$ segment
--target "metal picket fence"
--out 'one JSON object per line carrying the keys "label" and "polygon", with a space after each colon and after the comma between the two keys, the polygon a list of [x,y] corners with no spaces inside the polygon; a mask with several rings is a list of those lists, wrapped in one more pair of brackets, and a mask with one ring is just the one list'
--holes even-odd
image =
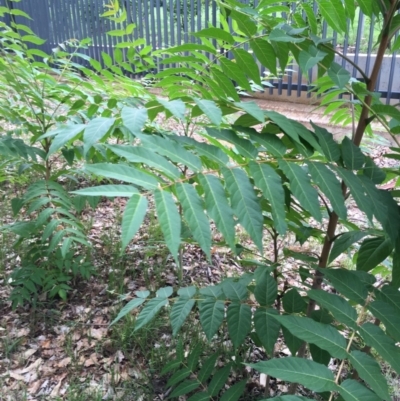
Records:
{"label": "metal picket fence", "polygon": [[[15,15],[16,22],[28,25],[37,35],[46,40],[41,49],[49,53],[61,43],[71,39],[92,38],[92,43],[84,52],[89,56],[101,62],[101,52],[105,52],[112,56],[116,39],[106,34],[110,30],[117,29],[116,24],[100,15],[106,11],[107,0],[23,0],[17,3],[6,0],[0,0],[0,6],[9,5],[20,8],[31,16],[31,21]],[[143,38],[154,50],[197,41],[191,34],[206,27],[219,25],[219,14],[214,0],[120,0],[121,5],[127,10],[127,23],[137,25],[132,34],[134,39]],[[343,37],[332,31],[324,24],[322,31],[323,37],[333,37],[333,44],[349,58],[369,72],[373,65],[374,57],[374,45],[378,37],[379,27],[375,18],[367,18],[360,11],[348,36]],[[270,80],[273,87],[267,89],[271,94],[299,96],[310,89],[308,84],[316,74],[315,69],[304,73],[299,70],[297,65],[292,65],[283,79]],[[378,82],[377,89],[388,102],[392,99],[400,99],[400,57],[396,53],[386,56]],[[353,78],[360,78],[355,68],[345,60],[337,57],[336,61],[353,73]],[[243,3],[252,4],[259,0],[242,0]],[[319,13],[314,0],[314,10]],[[265,73],[261,67],[260,74]]]}

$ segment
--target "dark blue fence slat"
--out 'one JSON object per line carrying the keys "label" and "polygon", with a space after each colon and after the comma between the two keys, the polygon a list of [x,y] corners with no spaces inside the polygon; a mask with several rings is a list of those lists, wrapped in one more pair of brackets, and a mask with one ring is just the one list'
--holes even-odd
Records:
{"label": "dark blue fence slat", "polygon": [[176,23],[177,31],[177,45],[180,45],[181,43],[181,31],[182,27],[181,22],[181,0],[176,0],[176,11],[177,25]]}
{"label": "dark blue fence slat", "polygon": [[[363,33],[364,23],[364,17],[363,13],[360,12],[359,17],[357,31],[356,43],[354,53],[355,54],[354,59],[355,64],[358,64],[359,55],[360,51],[362,37]],[[357,72],[355,67],[353,67],[352,75],[357,77]]]}
{"label": "dark blue fence slat", "polygon": [[156,48],[159,49],[163,47],[162,25],[162,21],[161,12],[162,8],[160,0],[156,0],[155,7],[157,22],[156,35],[157,33],[157,41]]}
{"label": "dark blue fence slat", "polygon": [[169,35],[170,39],[170,45],[173,46],[176,44],[175,37],[174,27],[175,25],[173,9],[174,11],[174,0],[169,0],[169,13],[170,23],[169,27],[170,31]]}
{"label": "dark blue fence slat", "polygon": [[97,60],[103,63],[102,60],[103,60],[102,55],[101,43],[99,40],[99,25],[97,19],[98,21],[98,3],[97,1],[93,2],[92,7],[90,7],[90,2],[86,1],[87,5],[87,15],[90,15],[91,27],[91,36],[93,39],[93,43]]}
{"label": "dark blue fence slat", "polygon": [[162,42],[162,47],[169,47],[169,39],[168,22],[168,21],[167,0],[163,0],[162,3],[163,16],[162,18],[163,22],[163,26],[164,38]]}

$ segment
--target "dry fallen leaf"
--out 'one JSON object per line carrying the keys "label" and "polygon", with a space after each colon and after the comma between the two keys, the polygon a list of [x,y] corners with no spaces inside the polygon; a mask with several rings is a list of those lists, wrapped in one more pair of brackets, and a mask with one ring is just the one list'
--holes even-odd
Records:
{"label": "dry fallen leaf", "polygon": [[26,336],[30,333],[30,329],[28,328],[23,328],[21,329],[17,332],[15,336],[18,338],[21,337]]}
{"label": "dry fallen leaf", "polygon": [[101,339],[105,336],[107,332],[107,328],[103,328],[95,329],[91,328],[93,329],[88,330],[88,335],[93,338],[100,340]]}
{"label": "dry fallen leaf", "polygon": [[60,368],[62,368],[68,366],[71,362],[71,357],[66,357],[57,362],[56,366]]}
{"label": "dry fallen leaf", "polygon": [[45,349],[48,349],[52,347],[52,343],[51,339],[47,339],[42,342],[41,342],[40,346]]}
{"label": "dry fallen leaf", "polygon": [[94,365],[98,365],[98,361],[97,358],[96,353],[93,353],[85,360],[84,365],[85,367],[89,367]]}
{"label": "dry fallen leaf", "polygon": [[36,394],[40,388],[42,383],[42,380],[39,379],[39,380],[33,382],[28,388],[28,392],[31,394]]}
{"label": "dry fallen leaf", "polygon": [[77,331],[75,331],[72,336],[72,341],[78,341],[81,337],[81,333]]}
{"label": "dry fallen leaf", "polygon": [[25,368],[16,370],[15,373],[22,374],[28,373],[29,372],[33,370],[38,368],[41,364],[42,366],[43,360],[40,358],[33,362],[32,364]]}
{"label": "dry fallen leaf", "polygon": [[16,372],[10,371],[9,374],[10,377],[14,379],[20,381],[24,381],[25,383],[25,377],[20,374]]}
{"label": "dry fallen leaf", "polygon": [[123,353],[121,352],[123,351],[118,350],[116,353],[116,360],[117,358],[118,362],[122,362],[125,358]]}
{"label": "dry fallen leaf", "polygon": [[26,359],[31,358],[29,357],[33,355],[33,354],[37,352],[37,349],[34,349],[32,348],[27,350],[22,353],[22,357]]}
{"label": "dry fallen leaf", "polygon": [[66,373],[62,375],[57,384],[53,389],[50,394],[50,397],[57,397],[59,394],[62,382],[65,377],[66,377],[67,373]]}

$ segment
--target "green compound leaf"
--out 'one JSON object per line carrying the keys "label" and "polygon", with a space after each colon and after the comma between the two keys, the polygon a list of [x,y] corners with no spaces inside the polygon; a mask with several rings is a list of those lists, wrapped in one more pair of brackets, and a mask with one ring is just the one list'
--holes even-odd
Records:
{"label": "green compound leaf", "polygon": [[392,279],[391,284],[396,288],[400,288],[400,250],[398,245],[397,245],[394,252],[393,257],[392,275]]}
{"label": "green compound leaf", "polygon": [[209,385],[208,386],[208,390],[209,396],[216,396],[223,387],[227,380],[229,376],[231,368],[231,367],[230,363],[222,368],[216,371]]}
{"label": "green compound leaf", "polygon": [[282,299],[282,305],[285,311],[286,312],[291,314],[294,313],[299,313],[305,310],[307,306],[307,304],[303,298],[295,288],[292,288],[292,289],[286,292]]}
{"label": "green compound leaf", "polygon": [[239,95],[238,94],[233,84],[230,79],[215,66],[212,66],[211,69],[212,75],[214,79],[218,84],[218,85],[224,92],[227,96],[235,100],[236,101],[240,101]]}
{"label": "green compound leaf", "polygon": [[174,166],[171,162],[151,150],[141,146],[112,145],[106,146],[114,153],[119,156],[123,157],[128,161],[134,163],[142,163],[150,167],[152,167],[174,179],[178,179],[181,177],[181,173],[178,168]]}
{"label": "green compound leaf", "polygon": [[260,38],[250,39],[250,46],[259,62],[265,67],[273,74],[275,75],[277,74],[277,70],[276,66],[277,62],[277,57],[274,50],[273,46],[268,42]]}
{"label": "green compound leaf", "polygon": [[397,312],[400,317],[400,293],[397,288],[400,288],[392,285],[386,285],[382,287],[380,291],[379,290],[375,290],[375,294],[376,300],[382,301],[388,304],[397,311]]}
{"label": "green compound leaf", "polygon": [[293,195],[296,197],[302,207],[309,212],[317,221],[321,221],[322,218],[320,208],[317,191],[312,186],[309,178],[306,173],[301,167],[294,163],[283,160],[279,160],[279,167],[284,173],[288,177]]}
{"label": "green compound leaf", "polygon": [[248,101],[244,102],[236,102],[233,104],[246,112],[257,120],[262,123],[265,121],[265,117],[264,112],[255,102],[251,101]]}
{"label": "green compound leaf", "polygon": [[344,68],[339,64],[335,62],[332,62],[328,70],[328,75],[332,80],[338,87],[339,89],[343,89],[349,82],[351,77],[351,74]]}
{"label": "green compound leaf", "polygon": [[157,290],[156,293],[156,297],[161,298],[166,298],[170,297],[173,293],[173,288],[169,286],[165,287],[163,287]]}
{"label": "green compound leaf", "polygon": [[341,186],[334,173],[325,166],[324,164],[315,162],[307,162],[311,176],[313,180],[320,188],[330,201],[333,208],[340,218],[346,219],[347,215],[347,209],[344,202],[344,198],[342,192]]}
{"label": "green compound leaf", "polygon": [[227,298],[228,299],[232,301],[239,301],[239,302],[247,299],[248,297],[248,291],[246,287],[246,285],[239,281],[236,282],[231,279],[225,279],[222,283],[222,288],[224,293]]}
{"label": "green compound leaf", "polygon": [[393,306],[382,301],[375,301],[368,305],[368,308],[373,315],[381,320],[390,336],[398,342],[400,341],[400,317],[397,310]]}
{"label": "green compound leaf", "polygon": [[350,170],[357,170],[361,169],[364,165],[365,161],[365,157],[360,148],[353,143],[348,137],[345,137],[342,142],[341,146],[342,150],[342,155],[345,166]]}
{"label": "green compound leaf", "polygon": [[220,401],[237,401],[243,394],[246,384],[247,380],[243,380],[237,383],[236,383],[225,392],[223,394],[221,398],[220,397]]}
{"label": "green compound leaf", "polygon": [[177,183],[175,186],[178,199],[182,204],[184,216],[193,235],[193,236],[209,259],[211,258],[210,250],[211,246],[211,234],[209,222],[204,212],[203,202],[192,185],[185,183]]}
{"label": "green compound leaf", "polygon": [[223,73],[229,78],[237,83],[243,89],[251,91],[251,87],[248,80],[245,75],[243,71],[236,63],[227,58],[223,57],[219,59],[219,60]]}
{"label": "green compound leaf", "polygon": [[274,157],[282,157],[286,153],[287,149],[280,138],[272,134],[268,134],[258,133],[255,131],[249,133],[251,140],[265,147],[267,151],[271,153]]}
{"label": "green compound leaf", "polygon": [[211,341],[212,337],[215,335],[223,320],[224,316],[224,302],[220,300],[216,300],[215,298],[207,298],[198,303],[199,307],[200,315],[200,322],[208,340]]}
{"label": "green compound leaf", "polygon": [[[297,121],[288,118],[283,115],[278,113],[274,111],[265,111],[265,115],[272,120],[275,124],[279,126],[284,133],[292,139],[301,150],[306,149],[300,138],[305,141],[315,150],[319,152],[323,153],[321,148],[314,134],[303,125]],[[308,152],[308,150],[305,151]]]}
{"label": "green compound leaf", "polygon": [[173,331],[173,337],[177,334],[183,324],[190,313],[195,303],[195,300],[186,298],[179,298],[174,304],[171,310],[170,318]]}
{"label": "green compound leaf", "polygon": [[206,210],[209,215],[214,221],[218,229],[223,235],[226,241],[233,251],[235,248],[235,222],[233,216],[233,211],[228,202],[225,191],[220,181],[216,176],[210,175],[204,175],[200,174],[198,178],[201,185],[203,186],[204,192]]}
{"label": "green compound leaf", "polygon": [[387,258],[391,253],[393,249],[392,242],[388,239],[384,237],[378,237],[374,238],[368,238],[362,243],[358,253],[357,261],[356,266],[357,270],[360,270],[368,272],[377,266]]}
{"label": "green compound leaf", "polygon": [[350,379],[346,379],[339,387],[339,394],[343,397],[345,401],[381,401],[381,398],[374,393],[363,385],[357,381]]}
{"label": "green compound leaf", "polygon": [[306,14],[309,27],[310,30],[312,34],[317,35],[318,33],[318,22],[313,8],[310,4],[306,3],[302,3],[301,5],[304,10]]}
{"label": "green compound leaf", "polygon": [[187,358],[186,363],[187,367],[191,370],[194,371],[196,368],[198,364],[203,348],[201,344],[197,344],[190,352]]}
{"label": "green compound leaf", "polygon": [[240,31],[243,32],[246,36],[250,37],[256,34],[258,28],[252,17],[233,10],[230,10],[230,14],[229,15],[237,24]]}
{"label": "green compound leaf", "polygon": [[110,324],[110,326],[114,324],[129,313],[134,309],[141,305],[146,299],[144,298],[134,298],[125,305],[120,311],[117,316]]}
{"label": "green compound leaf", "polygon": [[315,134],[320,145],[326,158],[330,161],[335,162],[340,159],[341,153],[340,147],[337,142],[333,138],[333,134],[328,131],[324,128],[318,126],[311,122],[311,124],[314,129]]}
{"label": "green compound leaf", "polygon": [[150,294],[150,291],[146,290],[142,291],[135,291],[135,294],[137,297],[146,299]]}
{"label": "green compound leaf", "polygon": [[335,319],[342,323],[343,323],[352,328],[356,328],[357,316],[357,312],[346,300],[341,297],[337,295],[328,293],[322,290],[309,290],[308,295],[311,299],[315,300],[321,307],[331,312]]}
{"label": "green compound leaf", "polygon": [[208,393],[200,392],[202,393],[197,393],[190,397],[187,401],[209,401],[210,399],[210,397]]}
{"label": "green compound leaf", "polygon": [[248,140],[240,137],[232,130],[225,129],[219,130],[212,128],[206,128],[207,133],[212,137],[221,140],[229,142],[235,145],[236,148],[242,157],[243,156],[252,159],[256,157],[258,152],[255,146]]}
{"label": "green compound leaf", "polygon": [[385,230],[387,235],[394,241],[398,238],[398,234],[399,212],[398,214],[397,204],[392,197],[387,191],[379,190],[377,188],[369,178],[364,175],[357,176],[358,177],[364,191],[365,191],[366,197],[369,201],[372,207],[373,212],[378,221],[381,223]]}
{"label": "green compound leaf", "polygon": [[90,165],[85,166],[85,170],[96,175],[131,183],[142,187],[149,190],[153,190],[158,188],[159,184],[158,180],[153,176],[135,168],[121,164],[101,163]]}
{"label": "green compound leaf", "polygon": [[380,168],[379,168],[371,158],[366,156],[365,159],[365,166],[363,170],[363,174],[369,178],[374,184],[380,184],[384,181],[386,177],[386,173]]}
{"label": "green compound leaf", "polygon": [[197,290],[198,289],[194,286],[189,286],[191,287],[183,287],[178,290],[177,293],[180,297],[190,298],[194,296],[196,294]]}
{"label": "green compound leaf", "polygon": [[169,250],[176,261],[178,260],[178,253],[181,241],[181,220],[179,212],[175,204],[175,202],[171,193],[157,189],[154,193],[155,203],[159,223]]}
{"label": "green compound leaf", "polygon": [[308,70],[312,68],[325,58],[325,57],[327,53],[324,52],[311,45],[306,52],[305,50],[300,51],[300,53],[298,59],[300,67],[302,71],[307,72]]}
{"label": "green compound leaf", "polygon": [[373,11],[373,3],[369,0],[358,0],[358,2],[357,3],[363,13],[368,17],[372,17]]}
{"label": "green compound leaf", "polygon": [[160,104],[167,110],[175,117],[179,120],[185,121],[185,113],[186,107],[185,103],[181,100],[180,99],[170,100],[166,100],[161,98],[157,98],[158,103]]}
{"label": "green compound leaf", "polygon": [[142,108],[124,107],[121,111],[121,115],[124,126],[134,135],[141,132],[148,118],[148,113],[146,108]]}
{"label": "green compound leaf", "polygon": [[360,351],[354,350],[349,354],[349,360],[354,367],[357,371],[362,380],[364,380],[379,397],[386,401],[390,401],[391,399],[388,390],[388,386],[387,382],[385,378],[381,372],[381,368],[377,361],[371,356],[365,353]]}
{"label": "green compound leaf", "polygon": [[147,211],[148,202],[146,198],[139,194],[134,194],[129,200],[126,205],[122,218],[121,231],[122,229],[122,250],[125,250],[126,247],[133,238],[139,229],[143,221]]}
{"label": "green compound leaf", "polygon": [[260,73],[259,68],[256,63],[253,56],[247,51],[239,48],[240,49],[231,50],[234,56],[237,64],[245,74],[257,84],[261,85]]}
{"label": "green compound leaf", "polygon": [[[314,401],[314,400],[304,397],[300,396],[290,395],[287,395],[283,396],[276,397],[272,398],[269,398],[268,401]],[[260,400],[263,401],[267,401],[265,400]]]}
{"label": "green compound leaf", "polygon": [[329,363],[331,359],[331,355],[326,351],[311,343],[312,344],[309,344],[310,353],[313,361],[320,363],[326,366],[328,366]]}
{"label": "green compound leaf", "polygon": [[216,299],[217,299],[223,295],[222,287],[219,283],[218,285],[210,285],[206,287],[200,288],[199,293],[204,296],[208,297],[212,297]]}
{"label": "green compound leaf", "polygon": [[332,28],[339,33],[345,33],[347,28],[346,23],[346,17],[345,10],[343,4],[341,0],[317,0],[319,10],[323,17]]}
{"label": "green compound leaf", "polygon": [[83,147],[83,151],[84,157],[88,153],[89,149],[97,142],[103,138],[110,130],[113,126],[116,120],[115,118],[97,117],[89,122],[85,129],[83,137],[84,146]]}
{"label": "green compound leaf", "polygon": [[[187,366],[176,371],[169,379],[167,383],[167,386],[172,386],[177,384],[188,377],[192,372]],[[182,361],[180,361],[178,367],[181,366]]]}
{"label": "green compound leaf", "polygon": [[371,180],[365,176],[362,179],[363,183],[366,188],[367,195],[373,197],[373,201],[375,208],[375,215],[378,221],[381,223],[384,230],[394,244],[398,240],[399,232],[398,228],[400,224],[400,216],[397,203],[390,192],[385,190],[378,190],[373,184]]}
{"label": "green compound leaf", "polygon": [[96,186],[82,189],[74,191],[72,193],[85,196],[95,196],[116,197],[130,197],[134,194],[140,194],[137,188],[133,186],[127,185],[99,185],[101,186]]}
{"label": "green compound leaf", "polygon": [[336,329],[329,325],[319,323],[310,318],[295,316],[276,316],[275,318],[294,335],[302,340],[316,345],[320,348],[329,352],[334,357],[342,359],[347,357],[346,348],[347,344],[345,339]]}
{"label": "green compound leaf", "polygon": [[[279,28],[274,28],[271,32],[269,36],[269,40],[273,42],[294,43],[298,43],[302,42],[306,39],[305,38],[301,38],[289,35],[287,31]],[[305,30],[305,28],[299,28],[298,30],[301,32]],[[291,32],[292,34],[295,32]]]}
{"label": "green compound leaf", "polygon": [[328,263],[330,263],[343,253],[349,249],[351,245],[365,237],[369,232],[355,231],[351,231],[342,234],[334,240],[334,244],[330,253]]}
{"label": "green compound leaf", "polygon": [[272,214],[273,219],[276,230],[280,235],[284,235],[287,229],[285,209],[285,196],[280,177],[273,168],[266,164],[259,164],[251,161],[249,165],[250,171],[254,179],[255,183],[262,191],[264,196],[271,204]]}
{"label": "green compound leaf", "polygon": [[247,364],[251,367],[262,373],[290,382],[297,382],[313,391],[319,392],[328,391],[336,391],[338,387],[334,380],[333,372],[325,366],[310,360],[294,357],[285,357],[287,358],[274,359],[267,361],[259,362],[255,364]]}
{"label": "green compound leaf", "polygon": [[247,175],[242,169],[236,168],[230,169],[226,168],[222,168],[222,173],[225,179],[225,183],[228,191],[230,193],[231,205],[240,223],[246,230],[249,234],[251,238],[257,246],[261,253],[263,249],[262,239],[263,233],[263,217],[260,205],[251,183]]}
{"label": "green compound leaf", "polygon": [[[66,144],[70,141],[77,137],[77,136],[83,132],[86,127],[86,124],[72,124],[63,127],[59,129],[53,131],[49,131],[49,134],[55,135],[55,137],[52,141],[48,153],[48,158],[52,154],[56,152]],[[43,137],[43,135],[39,140]]]}
{"label": "green compound leaf", "polygon": [[200,386],[200,383],[196,380],[186,380],[178,385],[175,389],[171,392],[170,397],[178,397],[185,394],[189,393],[194,390]]}
{"label": "green compound leaf", "polygon": [[197,375],[198,380],[202,383],[204,383],[208,380],[212,373],[214,369],[217,360],[219,356],[220,355],[216,352],[211,356],[203,363],[201,368]]}
{"label": "green compound leaf", "polygon": [[188,151],[182,146],[176,142],[168,139],[163,138],[159,136],[151,135],[146,135],[142,134],[140,135],[136,135],[144,144],[144,146],[148,146],[161,155],[167,156],[171,160],[177,163],[180,163],[192,170],[196,172],[202,170],[202,164],[200,160],[197,156],[192,153]]}
{"label": "green compound leaf", "polygon": [[251,318],[252,314],[250,306],[245,304],[235,303],[231,303],[228,308],[227,313],[228,332],[234,346],[237,349],[244,341],[251,329]]}
{"label": "green compound leaf", "polygon": [[258,303],[262,306],[269,306],[274,303],[277,296],[277,284],[274,278],[265,272],[257,281],[256,285],[254,289],[254,295]]}
{"label": "green compound leaf", "polygon": [[212,53],[212,54],[216,54],[216,52],[215,48],[208,46],[200,44],[190,43],[186,43],[188,44],[184,44],[165,49],[165,52],[171,53],[192,52],[196,54],[197,51],[204,51]]}
{"label": "green compound leaf", "polygon": [[257,309],[254,315],[254,322],[256,333],[258,337],[265,349],[269,356],[273,357],[274,353],[274,348],[277,340],[279,336],[280,327],[280,323],[274,318],[274,315],[278,315],[278,313],[275,309],[271,309],[257,308]]}
{"label": "green compound leaf", "polygon": [[360,333],[367,345],[373,347],[382,358],[391,365],[392,368],[400,375],[400,349],[396,345],[393,339],[387,336],[381,328],[371,323],[365,323],[360,329]]}
{"label": "green compound leaf", "polygon": [[226,165],[228,161],[228,157],[222,150],[217,147],[216,146],[205,143],[196,143],[195,145],[196,151],[199,155],[204,156],[213,161],[221,165]]}
{"label": "green compound leaf", "polygon": [[353,25],[354,19],[354,18],[356,15],[356,5],[354,1],[352,0],[344,0],[344,5],[347,18],[349,18],[350,21]]}
{"label": "green compound leaf", "polygon": [[352,171],[344,169],[339,167],[335,169],[339,175],[344,181],[347,186],[350,190],[350,192],[358,206],[367,216],[371,222],[374,212],[374,205],[369,198],[365,195],[365,191],[361,181],[360,177],[356,176]]}
{"label": "green compound leaf", "polygon": [[162,307],[168,305],[168,298],[154,298],[149,300],[144,307],[137,318],[134,331],[138,330],[144,326],[152,320],[160,310]]}
{"label": "green compound leaf", "polygon": [[195,36],[200,37],[210,38],[223,41],[228,43],[232,45],[236,42],[230,33],[220,28],[216,28],[213,27],[209,28],[205,28],[198,32],[192,34]]}
{"label": "green compound leaf", "polygon": [[339,291],[343,295],[353,301],[357,302],[363,306],[368,295],[368,290],[364,284],[360,281],[358,276],[353,272],[343,269],[323,269],[323,273],[333,285],[335,289]]}
{"label": "green compound leaf", "polygon": [[211,122],[217,126],[221,125],[222,119],[222,113],[221,109],[217,106],[215,102],[210,100],[194,98],[194,100],[199,108],[203,111],[205,115],[209,118]]}

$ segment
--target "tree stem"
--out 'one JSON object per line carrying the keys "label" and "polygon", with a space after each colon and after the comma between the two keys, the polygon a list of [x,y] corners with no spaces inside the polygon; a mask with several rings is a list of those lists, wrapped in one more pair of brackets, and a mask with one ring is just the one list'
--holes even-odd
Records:
{"label": "tree stem", "polygon": [[[312,289],[321,289],[323,278],[323,274],[320,269],[326,268],[328,264],[328,260],[333,241],[338,223],[338,215],[333,211],[330,216],[323,246],[320,256],[318,265],[319,269],[315,271],[313,279]],[[381,69],[384,56],[386,50],[389,42],[389,34],[388,29],[384,28],[373,68],[370,76],[367,82],[367,90],[372,93],[375,89],[379,72]],[[365,96],[363,105],[358,124],[353,136],[353,142],[356,146],[360,146],[362,140],[366,129],[369,123],[369,112],[373,97],[369,94]],[[391,19],[393,18],[393,11],[396,5],[396,1],[392,0],[390,9],[385,18],[385,27],[390,26]],[[316,306],[315,301],[310,299],[307,309],[307,316],[310,317]],[[298,351],[297,356],[302,358],[306,355],[307,343],[304,342]],[[295,394],[297,390],[297,383],[291,383],[288,392],[290,394]],[[345,198],[347,188],[344,182],[342,182],[342,193]]]}

